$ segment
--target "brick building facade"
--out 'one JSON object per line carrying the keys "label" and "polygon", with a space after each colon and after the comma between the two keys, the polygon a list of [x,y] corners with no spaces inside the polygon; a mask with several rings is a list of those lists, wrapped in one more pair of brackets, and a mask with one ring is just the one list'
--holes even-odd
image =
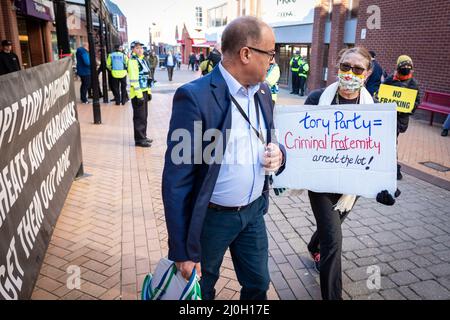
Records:
{"label": "brick building facade", "polygon": [[[337,55],[341,49],[360,45],[376,52],[378,61],[388,74],[392,74],[395,70],[397,57],[403,54],[411,56],[415,65],[415,76],[419,82],[422,94],[425,90],[431,90],[450,93],[450,28],[450,1],[430,0],[426,2],[414,0],[399,1],[395,0],[359,0],[356,29],[350,31],[353,35],[348,36],[346,29],[350,20],[349,9],[356,0],[320,0],[315,8],[312,39],[310,64],[311,68],[308,84],[309,91],[328,85],[335,81],[337,72]],[[373,24],[377,14],[374,10],[379,10],[379,28],[373,28]],[[327,36],[326,23],[332,23],[329,27],[329,42],[324,40]],[[330,13],[329,9],[330,3],[334,4]]]}
{"label": "brick building facade", "polygon": [[[450,93],[450,1],[434,0],[423,1],[409,0],[401,1],[389,0],[377,1],[381,14],[381,29],[367,30],[367,20],[370,15],[366,13],[369,6],[373,5],[373,1],[361,0],[356,37],[356,44],[364,46],[377,53],[377,59],[388,72],[394,72],[396,61],[399,55],[404,54],[411,56],[415,65],[415,75],[420,85],[422,91],[429,90]],[[366,39],[361,39],[361,29],[366,29]]]}

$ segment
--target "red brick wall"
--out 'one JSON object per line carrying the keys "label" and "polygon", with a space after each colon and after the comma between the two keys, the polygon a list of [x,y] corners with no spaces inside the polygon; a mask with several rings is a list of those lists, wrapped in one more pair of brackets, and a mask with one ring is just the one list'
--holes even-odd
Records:
{"label": "red brick wall", "polygon": [[3,39],[7,39],[13,42],[13,51],[17,54],[19,58],[20,64],[22,64],[21,56],[20,51],[20,46],[18,30],[17,24],[16,15],[14,10],[12,10],[13,4],[13,0],[0,0],[1,9],[0,13],[2,16],[0,27],[2,30],[1,34]]}
{"label": "red brick wall", "polygon": [[[376,1],[370,0],[361,0],[360,5],[358,23],[356,35],[356,44],[365,46],[370,50],[374,50],[381,65],[391,73],[395,70],[396,61],[399,55],[406,54],[412,58],[415,66],[415,75],[419,83],[421,91],[432,90],[450,93],[450,1],[436,0],[421,1],[413,0],[380,0]],[[366,13],[367,7],[374,4],[378,5],[381,10],[381,29],[369,30],[365,25],[370,15]],[[361,28],[367,28],[366,40],[361,39]]]}
{"label": "red brick wall", "polygon": [[310,91],[321,87],[323,82],[322,78],[324,65],[323,61],[324,57],[324,40],[325,24],[327,16],[327,0],[322,0],[321,3],[323,5],[316,6],[314,12],[314,18],[312,40],[311,48],[310,65],[310,75],[308,79],[308,88]]}
{"label": "red brick wall", "polygon": [[5,38],[5,29],[4,25],[3,8],[3,4],[1,0],[0,3],[0,40],[6,39]]}
{"label": "red brick wall", "polygon": [[337,65],[338,54],[344,47],[344,30],[345,24],[348,5],[349,0],[343,0],[339,1],[334,1],[332,13],[330,41],[328,61],[328,68],[327,81],[328,85],[336,81],[337,71],[336,65]]}

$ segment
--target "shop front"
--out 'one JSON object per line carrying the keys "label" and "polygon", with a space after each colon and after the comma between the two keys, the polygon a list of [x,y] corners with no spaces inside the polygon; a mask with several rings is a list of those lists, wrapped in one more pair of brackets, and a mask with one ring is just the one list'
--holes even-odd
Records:
{"label": "shop front", "polygon": [[291,86],[291,76],[289,62],[296,51],[300,51],[301,55],[306,57],[308,61],[310,56],[312,39],[314,16],[315,0],[291,1],[266,0],[262,8],[262,19],[272,27],[275,33],[276,45],[276,60],[280,67],[281,75],[279,82],[280,86]]}
{"label": "shop front", "polygon": [[53,61],[52,48],[52,39],[51,30],[53,25],[52,23],[54,19],[53,4],[51,1],[43,0],[15,0],[15,6],[17,9],[17,23],[19,35],[21,60],[24,68],[26,68]]}

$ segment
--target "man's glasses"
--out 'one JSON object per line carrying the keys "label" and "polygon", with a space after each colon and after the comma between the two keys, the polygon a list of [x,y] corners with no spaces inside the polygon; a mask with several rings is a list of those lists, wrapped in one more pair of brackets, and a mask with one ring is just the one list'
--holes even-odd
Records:
{"label": "man's glasses", "polygon": [[353,68],[350,64],[346,63],[341,63],[340,66],[340,70],[344,72],[348,72],[348,71],[352,70],[354,74],[359,75],[363,74],[363,72],[367,69],[356,66],[353,66]]}
{"label": "man's glasses", "polygon": [[275,57],[276,53],[275,51],[266,51],[256,48],[248,46],[247,46],[248,48],[257,52],[265,54],[269,56],[269,61],[273,59]]}

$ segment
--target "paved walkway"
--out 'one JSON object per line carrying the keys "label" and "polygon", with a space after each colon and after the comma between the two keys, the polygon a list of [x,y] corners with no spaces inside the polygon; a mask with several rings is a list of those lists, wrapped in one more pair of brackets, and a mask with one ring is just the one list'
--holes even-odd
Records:
{"label": "paved walkway", "polygon": [[[171,100],[176,87],[194,78],[192,71],[175,71],[174,83],[168,83],[165,72],[158,72],[159,84],[154,90],[149,115],[149,136],[155,140],[151,149],[134,148],[131,106],[102,105],[102,125],[92,125],[92,105],[79,105],[85,171],[89,176],[74,182],[56,226],[32,299],[138,299],[143,278],[149,271],[153,271],[159,259],[167,254],[167,236],[160,187],[166,136],[171,110]],[[450,299],[450,192],[405,174],[399,186],[403,193],[394,207],[385,207],[372,200],[361,199],[343,226],[344,240],[343,266],[344,272],[344,298],[349,299]],[[320,299],[319,278],[308,255],[306,245],[315,227],[306,193],[296,194],[288,192],[279,197],[272,196],[270,211],[266,218],[270,247],[270,267],[272,283],[268,299]],[[217,284],[218,299],[238,299],[240,287],[234,273],[230,256],[226,255],[222,268],[221,277]],[[382,276],[380,290],[369,290],[367,286],[367,266],[379,266]],[[80,289],[71,290],[66,286],[69,266],[80,266],[82,280]]]}

